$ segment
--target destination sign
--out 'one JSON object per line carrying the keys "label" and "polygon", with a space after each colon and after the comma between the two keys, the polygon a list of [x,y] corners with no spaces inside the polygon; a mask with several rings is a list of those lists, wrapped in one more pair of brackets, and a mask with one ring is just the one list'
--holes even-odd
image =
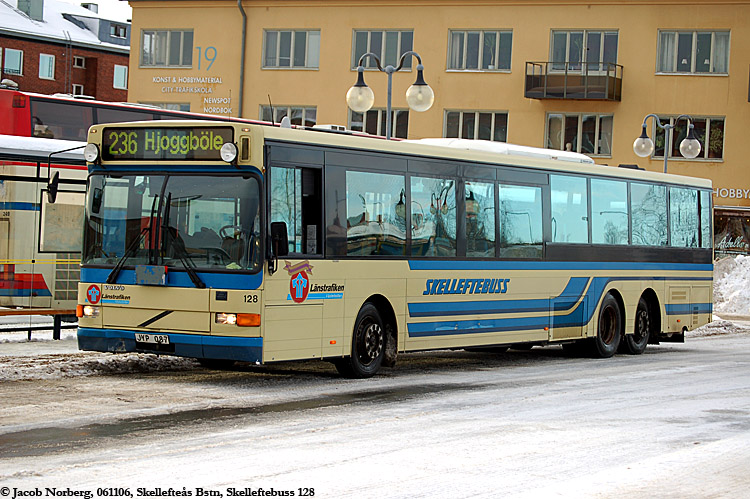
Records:
{"label": "destination sign", "polygon": [[101,158],[106,161],[113,160],[139,160],[200,161],[221,160],[220,149],[224,143],[233,142],[233,129],[229,127],[187,127],[105,128],[103,130]]}

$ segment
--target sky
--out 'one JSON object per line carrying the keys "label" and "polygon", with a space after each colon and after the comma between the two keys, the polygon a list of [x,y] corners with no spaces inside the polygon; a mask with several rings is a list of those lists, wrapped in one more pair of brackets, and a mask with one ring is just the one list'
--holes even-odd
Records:
{"label": "sky", "polygon": [[78,5],[82,3],[96,3],[99,7],[99,14],[103,17],[113,20],[125,21],[132,18],[132,10],[127,1],[115,0],[60,0],[68,3]]}

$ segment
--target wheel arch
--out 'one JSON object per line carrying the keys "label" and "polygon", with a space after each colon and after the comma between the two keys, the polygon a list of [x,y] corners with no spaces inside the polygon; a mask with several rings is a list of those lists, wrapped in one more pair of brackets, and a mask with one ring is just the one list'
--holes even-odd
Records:
{"label": "wheel arch", "polygon": [[651,328],[651,335],[648,343],[658,343],[658,334],[662,329],[662,308],[657,293],[651,288],[646,288],[641,295],[641,296],[647,303]]}
{"label": "wheel arch", "polygon": [[388,334],[388,338],[383,365],[387,367],[391,367],[395,366],[398,347],[398,327],[395,310],[389,300],[384,296],[380,294],[373,294],[366,299],[362,305],[363,307],[366,303],[370,303],[375,306],[379,313],[385,329]]}
{"label": "wheel arch", "polygon": [[[602,299],[599,305],[599,312],[601,312],[601,306],[605,299],[607,295],[611,295],[615,300],[620,310],[620,330],[622,335],[626,334],[625,333],[626,317],[626,309],[624,304],[624,300],[621,293],[615,288],[611,288],[602,295]],[[598,335],[599,328],[598,321],[597,322],[596,334]]]}

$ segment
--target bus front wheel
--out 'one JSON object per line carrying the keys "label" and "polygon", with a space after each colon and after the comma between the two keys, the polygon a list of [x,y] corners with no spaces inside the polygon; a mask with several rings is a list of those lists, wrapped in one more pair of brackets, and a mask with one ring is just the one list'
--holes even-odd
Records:
{"label": "bus front wheel", "polygon": [[367,378],[376,374],[382,365],[385,349],[385,329],[377,308],[372,303],[366,303],[361,309],[356,320],[352,340],[351,356],[336,360],[335,365],[341,375],[352,378]]}
{"label": "bus front wheel", "polygon": [[622,333],[621,311],[617,301],[611,294],[607,294],[603,300],[600,308],[597,335],[590,339],[590,352],[594,357],[603,358],[608,358],[613,356],[617,350],[620,344]]}

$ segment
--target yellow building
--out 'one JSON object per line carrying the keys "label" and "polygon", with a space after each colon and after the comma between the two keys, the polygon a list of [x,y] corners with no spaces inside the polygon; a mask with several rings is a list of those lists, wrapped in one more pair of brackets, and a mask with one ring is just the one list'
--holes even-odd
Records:
{"label": "yellow building", "polygon": [[[397,65],[399,55],[410,49],[421,55],[425,79],[435,92],[434,105],[424,113],[409,111],[403,94],[416,78],[416,58],[407,57],[401,70],[393,74],[393,135],[401,138],[456,137],[501,140],[522,145],[568,149],[589,154],[597,163],[615,166],[623,164],[661,172],[664,165],[664,130],[648,117],[646,131],[657,145],[653,154],[643,159],[634,153],[633,144],[647,115],[656,113],[667,127],[668,172],[713,179],[717,250],[749,252],[750,228],[750,178],[742,153],[750,125],[750,90],[748,82],[748,48],[750,44],[750,1],[732,0],[586,0],[428,0],[407,2],[391,0],[350,1],[338,0],[174,0],[168,1],[130,0],[133,11],[129,101],[213,114],[279,121],[286,114],[297,124],[337,124],[384,135],[388,77],[376,70],[374,58],[364,57],[364,80],[375,92],[375,107],[363,115],[347,109],[346,92],[356,82],[358,60],[366,51],[378,54],[383,65]],[[678,150],[688,123],[681,115],[690,115],[701,150],[696,159],[685,159]]]}

